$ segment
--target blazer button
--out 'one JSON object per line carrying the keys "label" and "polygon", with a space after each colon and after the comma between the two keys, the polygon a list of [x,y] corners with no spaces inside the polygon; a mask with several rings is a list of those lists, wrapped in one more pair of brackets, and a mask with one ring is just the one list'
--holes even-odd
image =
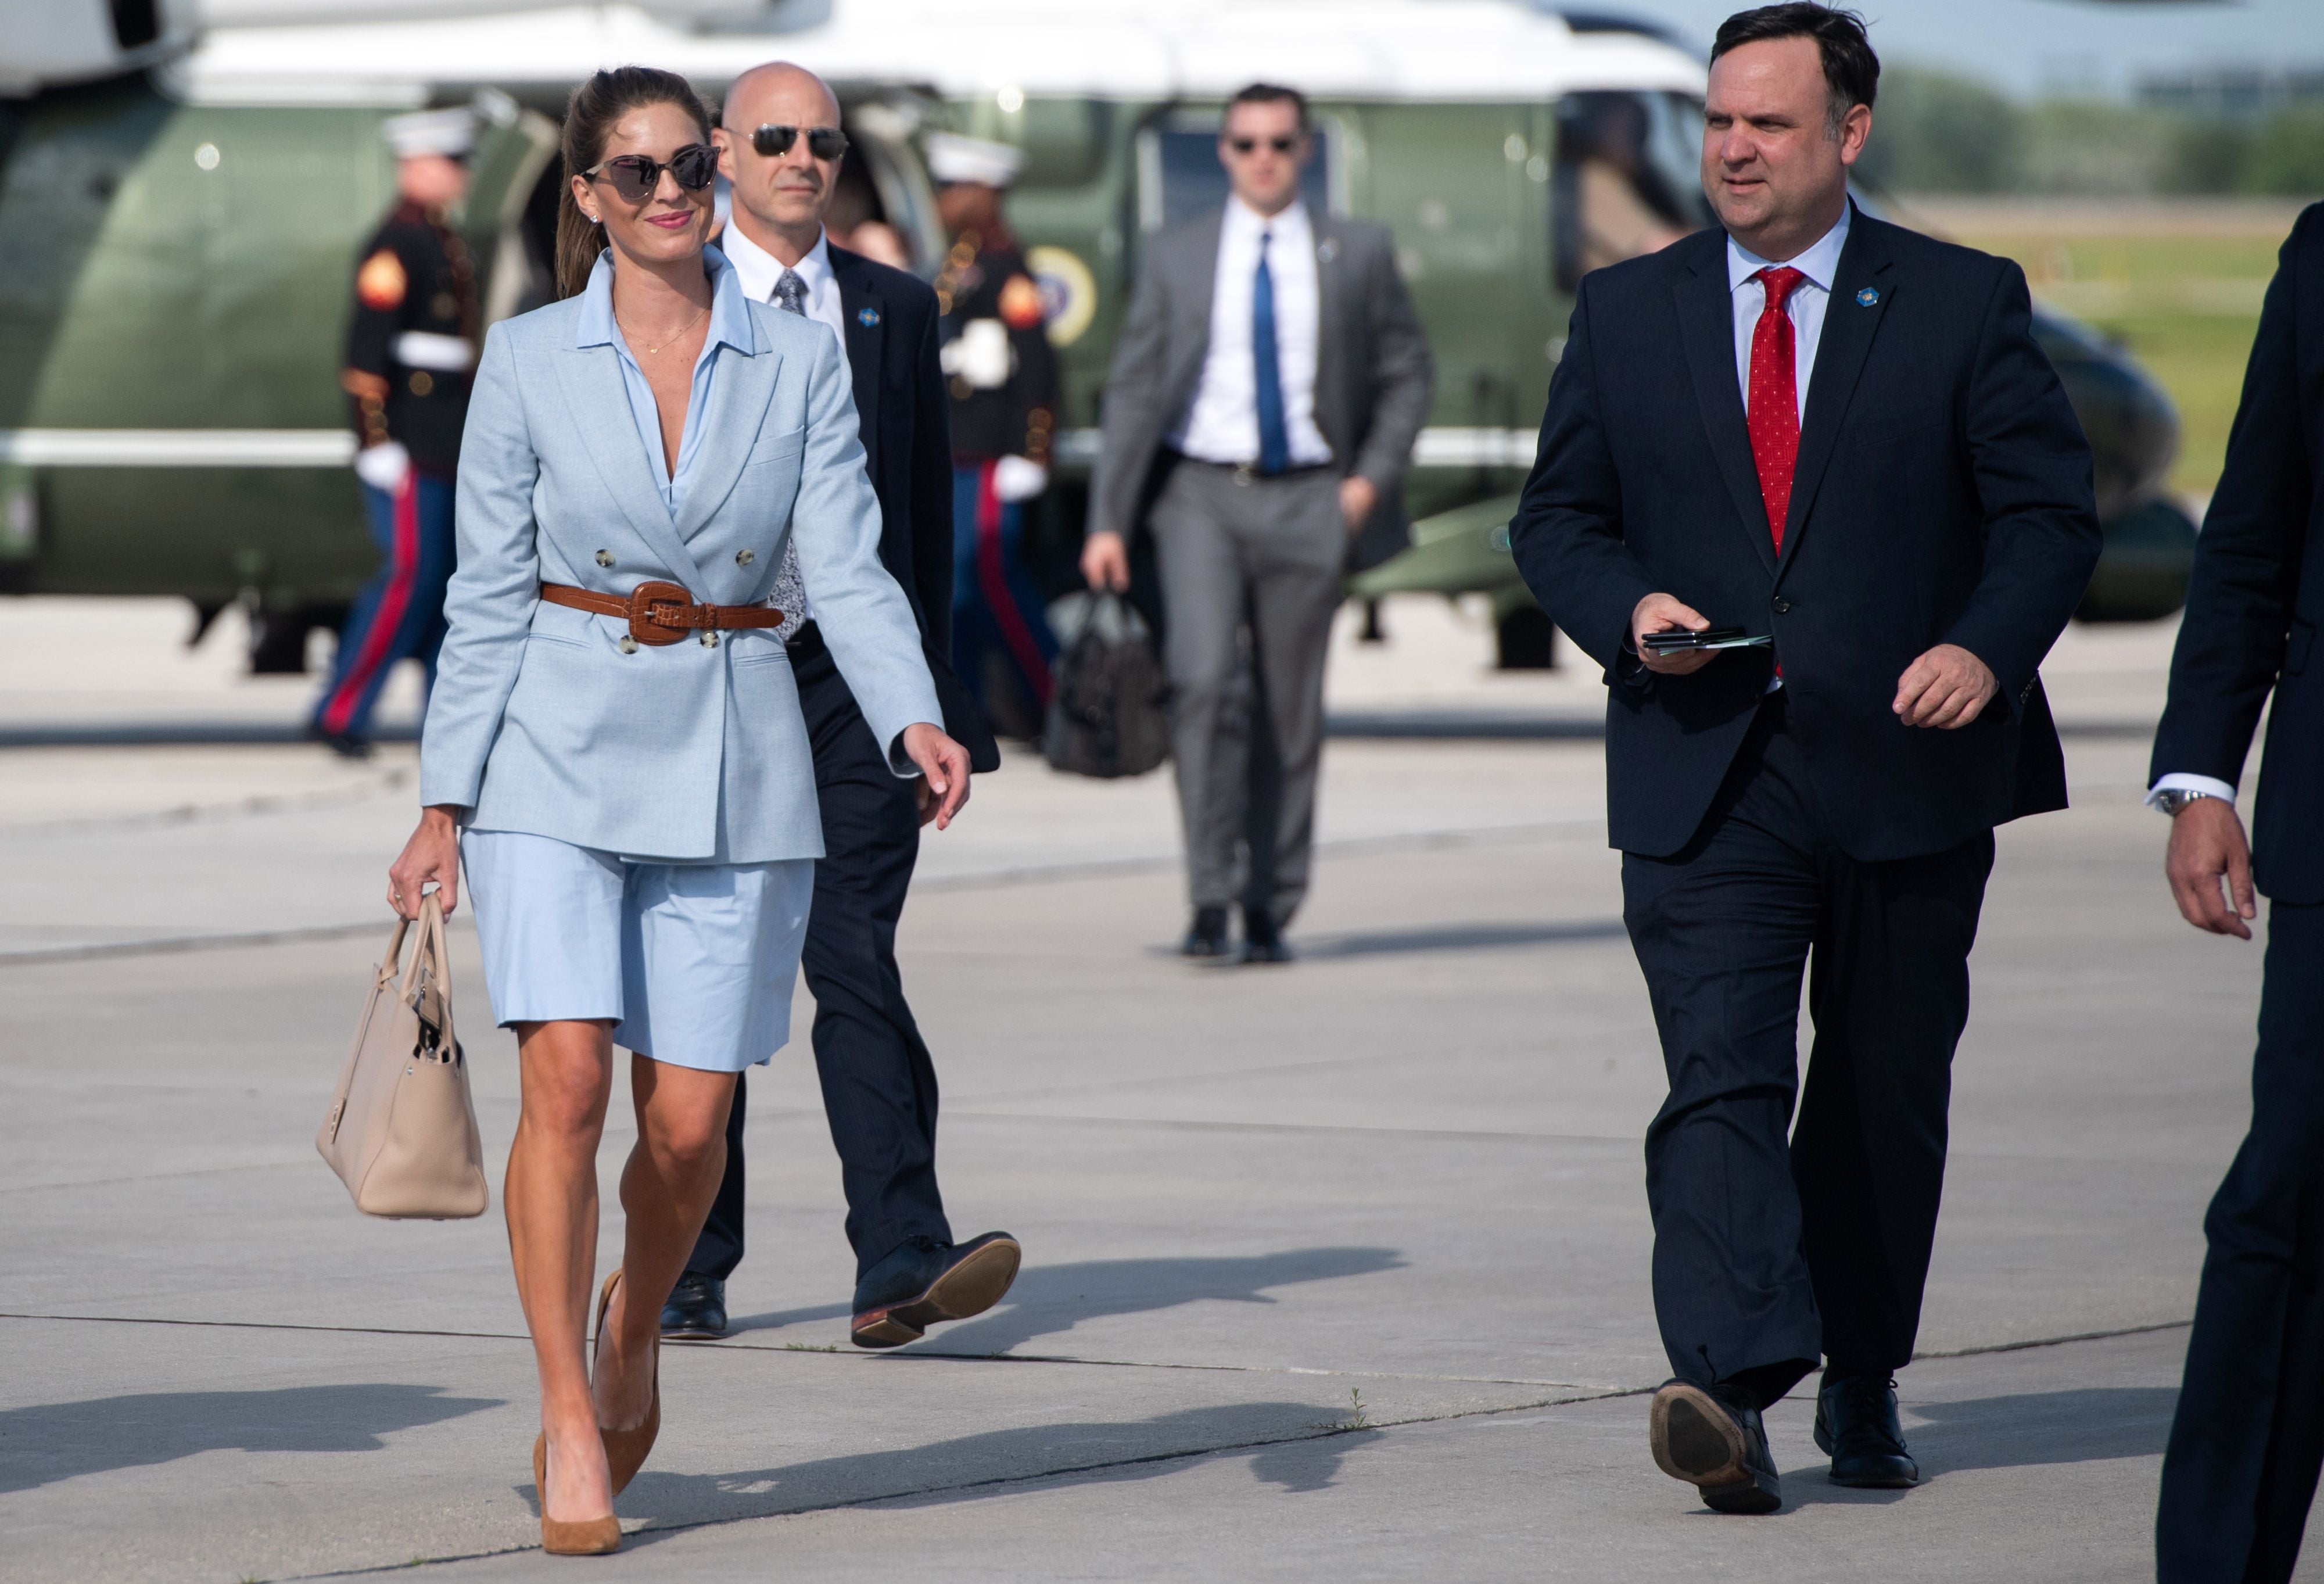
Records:
{"label": "blazer button", "polygon": [[737,565],[747,566],[755,561],[755,552],[750,548],[744,548],[736,552],[734,558]]}
{"label": "blazer button", "polygon": [[609,550],[600,549],[595,555],[595,562],[602,567],[611,568],[614,564],[614,558]]}
{"label": "blazer button", "polygon": [[1772,601],[1772,607],[1777,614],[1787,613],[1792,607],[1788,599],[1778,595]]}
{"label": "blazer button", "polygon": [[617,640],[617,649],[625,655],[632,654],[637,651],[639,645],[635,638],[632,634],[624,633]]}

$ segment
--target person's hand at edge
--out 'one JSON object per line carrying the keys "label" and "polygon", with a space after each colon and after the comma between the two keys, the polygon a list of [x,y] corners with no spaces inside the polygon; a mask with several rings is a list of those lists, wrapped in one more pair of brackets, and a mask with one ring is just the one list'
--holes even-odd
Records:
{"label": "person's hand at edge", "polygon": [[2181,916],[2199,930],[2250,940],[2249,922],[2257,916],[2246,832],[2233,804],[2219,797],[2191,799],[2173,816],[2163,870]]}
{"label": "person's hand at edge", "polygon": [[934,823],[939,831],[946,829],[970,796],[971,765],[968,751],[933,724],[919,723],[907,727],[901,737],[904,752],[922,771],[922,783],[918,790],[921,824]]}
{"label": "person's hand at edge", "polygon": [[1657,593],[1646,595],[1635,606],[1630,625],[1630,645],[1646,670],[1660,675],[1683,676],[1697,671],[1718,658],[1718,651],[1683,650],[1659,656],[1643,641],[1646,635],[1679,628],[1700,632],[1711,625],[1705,617],[1668,594]]}
{"label": "person's hand at edge", "polygon": [[1339,491],[1340,504],[1347,531],[1352,535],[1360,532],[1378,505],[1379,493],[1377,486],[1369,479],[1359,474],[1350,475],[1342,481]]}
{"label": "person's hand at edge", "polygon": [[1990,668],[1971,651],[1953,644],[1938,644],[1914,661],[1901,677],[1892,709],[1906,725],[1956,730],[1972,723],[1998,691],[1998,683]]}
{"label": "person's hand at edge", "polygon": [[443,914],[448,917],[456,907],[459,879],[459,843],[456,806],[441,805],[424,807],[418,826],[389,871],[388,900],[392,910],[408,920],[419,918],[425,892],[431,883],[437,888]]}
{"label": "person's hand at edge", "polygon": [[1092,590],[1108,590],[1119,594],[1127,592],[1130,585],[1129,559],[1125,542],[1121,535],[1109,531],[1098,531],[1088,534],[1081,557],[1081,569]]}

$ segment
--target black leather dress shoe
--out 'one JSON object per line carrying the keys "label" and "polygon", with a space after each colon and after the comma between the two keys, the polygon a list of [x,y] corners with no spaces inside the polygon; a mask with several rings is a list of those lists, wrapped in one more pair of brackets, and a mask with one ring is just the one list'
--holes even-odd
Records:
{"label": "black leather dress shoe", "polygon": [[729,1323],[724,1281],[720,1279],[689,1271],[682,1274],[660,1312],[660,1336],[672,1340],[719,1340],[727,1334]]}
{"label": "black leather dress shoe", "polygon": [[854,1296],[851,1339],[858,1347],[881,1349],[919,1340],[930,1325],[979,1315],[1001,1300],[1012,1284],[1021,1263],[1021,1246],[1006,1232],[990,1232],[963,1244],[940,1244],[927,1238],[912,1238],[873,1266],[859,1282]]}
{"label": "black leather dress shoe", "polygon": [[1821,1386],[1813,1432],[1816,1446],[1831,1457],[1831,1478],[1834,1484],[1858,1488],[1908,1488],[1919,1484],[1920,1472],[1902,1437],[1893,1378],[1877,1376],[1843,1377]]}
{"label": "black leather dress shoe", "polygon": [[1672,1380],[1656,1392],[1650,1408],[1650,1441],[1655,1462],[1667,1475],[1697,1486],[1706,1506],[1723,1514],[1766,1514],[1781,1506],[1780,1482],[1769,1450],[1759,1410],[1731,1399],[1722,1389]]}
{"label": "black leather dress shoe", "polygon": [[1293,962],[1293,953],[1281,935],[1273,917],[1265,912],[1246,908],[1244,912],[1246,944],[1242,957],[1243,962],[1259,964],[1279,964]]}
{"label": "black leather dress shoe", "polygon": [[1196,910],[1182,946],[1181,955],[1192,959],[1213,959],[1225,957],[1230,951],[1228,913],[1224,907],[1206,907]]}

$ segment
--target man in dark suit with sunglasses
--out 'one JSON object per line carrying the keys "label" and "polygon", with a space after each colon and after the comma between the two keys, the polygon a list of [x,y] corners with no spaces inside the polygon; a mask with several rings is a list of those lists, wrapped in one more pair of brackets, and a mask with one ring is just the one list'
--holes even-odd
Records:
{"label": "man in dark suit with sunglasses", "polygon": [[[1017,1241],[998,1231],[954,1244],[934,1171],[938,1089],[931,1058],[905,998],[893,946],[928,803],[924,786],[895,778],[819,635],[794,565],[778,572],[774,603],[804,618],[782,629],[813,746],[826,855],[819,861],[802,967],[816,1005],[812,1044],[849,1208],[845,1229],[858,1262],[850,1336],[859,1346],[885,1349],[918,1339],[928,1325],[983,1312],[1007,1292],[1020,1262]],[[831,245],[822,226],[846,146],[838,102],[820,78],[798,67],[773,62],[742,74],[731,87],[715,139],[734,203],[720,244],[746,293],[824,324],[842,341],[851,364],[868,470],[883,512],[881,558],[914,606],[949,733],[970,748],[974,769],[999,768],[991,732],[948,667],[953,567],[953,468],[934,291],[918,278]],[[743,1257],[745,1091],[739,1079],[729,1121],[727,1172],[692,1257],[661,1317],[664,1335],[701,1340],[725,1334],[724,1282]]]}

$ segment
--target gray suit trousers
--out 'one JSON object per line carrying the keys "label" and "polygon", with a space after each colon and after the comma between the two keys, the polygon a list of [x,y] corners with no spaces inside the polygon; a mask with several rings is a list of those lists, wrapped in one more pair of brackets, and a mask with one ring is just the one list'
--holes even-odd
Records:
{"label": "gray suit trousers", "polygon": [[1269,480],[1214,465],[1181,461],[1153,506],[1150,520],[1167,614],[1166,663],[1173,690],[1173,746],[1194,907],[1242,905],[1286,925],[1305,896],[1309,875],[1323,715],[1323,686],[1332,620],[1340,602],[1347,539],[1335,472],[1324,468]]}

